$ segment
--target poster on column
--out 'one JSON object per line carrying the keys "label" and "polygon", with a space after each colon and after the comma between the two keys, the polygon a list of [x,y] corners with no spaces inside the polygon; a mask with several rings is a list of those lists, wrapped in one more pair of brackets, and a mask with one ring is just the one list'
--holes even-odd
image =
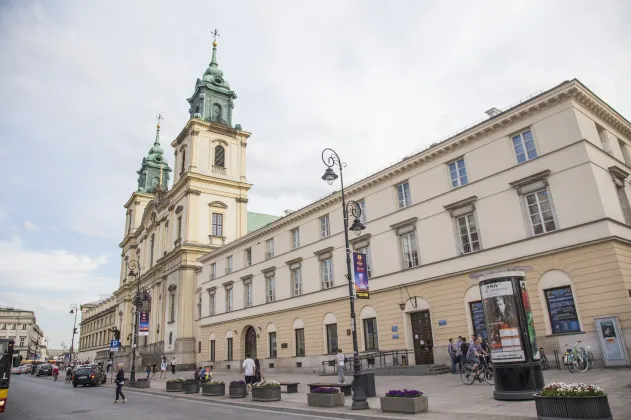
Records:
{"label": "poster on column", "polygon": [[491,358],[494,363],[501,363],[521,361],[525,361],[525,355],[522,344],[516,303],[512,281],[508,280],[482,285],[481,284],[480,289],[485,315],[489,345],[491,349]]}
{"label": "poster on column", "polygon": [[149,312],[140,312],[139,327],[139,336],[148,336],[149,334]]}
{"label": "poster on column", "polygon": [[534,318],[532,312],[531,306],[527,289],[526,280],[520,280],[520,285],[523,304],[526,317],[528,331],[528,335],[530,342],[533,360],[540,360],[540,353],[539,348],[536,341],[536,335],[534,327]]}
{"label": "poster on column", "polygon": [[355,289],[355,293],[356,299],[369,299],[369,291],[367,271],[366,258],[366,254],[358,253],[353,253],[354,281]]}

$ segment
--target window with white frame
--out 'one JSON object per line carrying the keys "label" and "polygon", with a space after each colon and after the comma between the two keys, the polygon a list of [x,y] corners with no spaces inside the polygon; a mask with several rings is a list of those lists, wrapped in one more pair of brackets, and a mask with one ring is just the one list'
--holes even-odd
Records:
{"label": "window with white frame", "polygon": [[458,234],[459,236],[461,253],[465,254],[481,250],[480,249],[480,244],[475,214],[476,213],[473,212],[457,217],[456,221],[458,229]]}
{"label": "window with white frame", "polygon": [[182,216],[181,216],[177,218],[177,234],[176,236],[178,241],[180,241],[182,237]]}
{"label": "window with white frame", "polygon": [[301,267],[297,267],[297,268],[291,270],[292,288],[293,296],[298,296],[302,294],[302,284],[301,271]]}
{"label": "window with white frame", "polygon": [[212,263],[210,266],[210,278],[211,280],[216,278],[217,276],[217,267],[216,263]]}
{"label": "window with white frame", "polygon": [[404,269],[416,267],[419,265],[418,246],[417,241],[416,230],[400,235],[400,239],[402,252],[403,264]]}
{"label": "window with white frame", "polygon": [[320,223],[320,237],[323,238],[330,236],[330,228],[329,215],[325,215],[319,219]]}
{"label": "window with white frame", "polygon": [[629,151],[629,146],[623,141],[619,139],[618,140],[619,146],[622,152],[625,164],[628,166],[631,166],[631,155]]}
{"label": "window with white frame", "polygon": [[251,266],[252,264],[252,250],[251,248],[247,248],[245,251],[245,256],[246,266]]}
{"label": "window with white frame", "polygon": [[150,244],[150,268],[153,267],[154,260],[154,256],[155,238],[155,234],[153,234],[151,235]]}
{"label": "window with white frame", "polygon": [[245,307],[251,307],[253,303],[252,302],[252,285],[251,280],[244,282],[244,297]]}
{"label": "window with white frame", "polygon": [[355,251],[358,253],[364,254],[366,255],[366,259],[367,271],[368,278],[372,277],[372,262],[371,257],[370,248],[371,247],[367,246],[365,247],[359,248]]}
{"label": "window with white frame", "polygon": [[275,278],[276,277],[272,276],[266,278],[266,302],[270,303],[275,301]]}
{"label": "window with white frame", "polygon": [[271,239],[266,240],[266,259],[270,259],[274,257],[274,238],[269,238]]}
{"label": "window with white frame", "polygon": [[401,209],[407,207],[411,205],[411,198],[409,185],[408,181],[403,183],[399,184],[395,187],[397,194],[398,208]]}
{"label": "window with white frame", "polygon": [[602,127],[600,125],[596,124],[597,131],[600,139],[603,150],[607,153],[611,155],[613,155],[613,153],[608,137],[606,130]]}
{"label": "window with white frame", "polygon": [[226,312],[229,312],[233,310],[233,289],[231,285],[229,288],[226,288]]}
{"label": "window with white frame", "polygon": [[549,193],[547,188],[545,188],[525,195],[524,198],[525,199],[531,224],[532,231],[534,235],[538,235],[556,230],[556,226]]}
{"label": "window with white frame", "polygon": [[327,289],[333,287],[333,279],[332,262],[332,258],[328,258],[321,261],[321,271],[322,285],[322,289]]}
{"label": "window with white frame", "polygon": [[219,237],[223,237],[223,214],[219,213],[212,213],[212,228],[211,235],[214,236]]}
{"label": "window with white frame", "polygon": [[299,228],[296,228],[291,230],[292,245],[292,249],[296,249],[300,247],[300,235]]}
{"label": "window with white frame", "polygon": [[464,158],[460,158],[452,162],[447,165],[449,170],[450,176],[450,180],[452,188],[454,188],[468,184],[468,179],[465,164]]}
{"label": "window with white frame", "polygon": [[525,130],[512,136],[513,145],[518,163],[523,163],[529,160],[533,159],[537,157],[537,153],[532,132],[529,128]]}
{"label": "window with white frame", "polygon": [[623,215],[626,224],[631,225],[631,208],[629,202],[628,196],[625,189],[626,184],[625,180],[629,175],[627,172],[615,166],[611,166],[609,170],[616,189],[616,191]]}
{"label": "window with white frame", "polygon": [[169,318],[170,322],[174,322],[175,320],[175,290],[172,290],[170,293]]}
{"label": "window with white frame", "polygon": [[209,313],[210,315],[214,315],[216,312],[216,296],[214,291],[210,291],[212,292],[209,292]]}
{"label": "window with white frame", "polygon": [[228,256],[226,260],[226,274],[228,274],[232,272],[233,270],[233,256]]}
{"label": "window with white frame", "polygon": [[198,296],[197,309],[197,317],[200,318],[202,317],[202,295],[201,292]]}
{"label": "window with white frame", "polygon": [[365,224],[367,221],[366,206],[365,199],[358,201],[357,202],[357,206],[361,214],[359,219],[362,224]]}
{"label": "window with white frame", "polygon": [[305,355],[305,343],[304,328],[298,328],[300,329],[295,329],[296,355],[298,357],[304,357]]}

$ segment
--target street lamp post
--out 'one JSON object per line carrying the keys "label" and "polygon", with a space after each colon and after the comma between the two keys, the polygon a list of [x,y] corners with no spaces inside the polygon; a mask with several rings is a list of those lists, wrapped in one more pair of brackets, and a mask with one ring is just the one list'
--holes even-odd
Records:
{"label": "street lamp post", "polygon": [[134,260],[130,260],[127,264],[129,271],[128,275],[134,277],[137,284],[137,288],[136,293],[132,301],[135,307],[133,327],[134,331],[132,347],[132,362],[129,381],[130,385],[135,384],[136,364],[136,350],[138,346],[138,335],[140,311],[141,305],[146,311],[150,303],[151,298],[146,290],[140,288],[140,272],[141,268],[138,262]]}
{"label": "street lamp post", "polygon": [[343,167],[346,167],[346,163],[342,162],[337,153],[333,150],[329,148],[323,150],[322,155],[322,159],[327,168],[322,178],[331,186],[338,176],[333,169],[334,165],[339,168],[340,174],[341,191],[346,255],[347,276],[349,291],[350,312],[353,349],[353,374],[354,378],[353,385],[352,410],[357,410],[368,409],[367,394],[364,381],[362,377],[361,368],[358,352],[358,344],[356,328],[356,317],[354,299],[354,285],[351,268],[351,254],[348,233],[349,227],[348,218],[350,213],[355,219],[350,229],[354,231],[358,236],[366,227],[360,222],[361,212],[361,208],[355,201],[349,201],[347,206],[345,195],[343,180]]}
{"label": "street lamp post", "polygon": [[72,361],[74,350],[74,337],[77,333],[76,323],[77,319],[78,307],[76,304],[71,304],[69,313],[74,315],[74,319],[73,332],[71,341],[70,354],[70,363],[72,363]]}

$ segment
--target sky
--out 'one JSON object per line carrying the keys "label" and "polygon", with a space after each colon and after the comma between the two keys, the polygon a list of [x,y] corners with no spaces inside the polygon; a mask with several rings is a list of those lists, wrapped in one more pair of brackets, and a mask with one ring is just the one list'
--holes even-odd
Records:
{"label": "sky", "polygon": [[485,117],[484,111],[494,107],[502,109],[533,94],[576,77],[627,118],[631,120],[631,54],[627,45],[631,35],[631,3],[623,1],[450,1],[214,1],[64,1],[0,0],[0,186],[0,305],[34,310],[52,349],[71,342],[73,318],[69,306],[93,301],[117,289],[125,214],[124,204],[136,188],[137,170],[153,143],[157,113],[163,113],[161,137],[167,161],[173,166],[173,150],[169,145],[188,120],[188,102],[197,78],[201,77],[212,56],[212,30],[219,29],[218,64],[237,95],[232,120],[253,134],[248,143],[249,211],[281,215],[285,209],[297,209],[333,191],[320,178],[325,168],[321,160],[321,149],[333,147],[347,164],[346,181],[358,180]]}

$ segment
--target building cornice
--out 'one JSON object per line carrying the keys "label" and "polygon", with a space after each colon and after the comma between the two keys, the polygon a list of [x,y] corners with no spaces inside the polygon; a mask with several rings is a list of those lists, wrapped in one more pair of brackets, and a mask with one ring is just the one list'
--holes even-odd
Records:
{"label": "building cornice", "polygon": [[202,128],[203,129],[219,134],[223,134],[237,139],[246,140],[251,136],[251,133],[246,131],[236,129],[225,125],[212,122],[209,122],[194,118],[191,118],[186,124],[176,138],[172,141],[171,146],[175,148],[182,143],[184,139],[190,135],[198,135]]}

